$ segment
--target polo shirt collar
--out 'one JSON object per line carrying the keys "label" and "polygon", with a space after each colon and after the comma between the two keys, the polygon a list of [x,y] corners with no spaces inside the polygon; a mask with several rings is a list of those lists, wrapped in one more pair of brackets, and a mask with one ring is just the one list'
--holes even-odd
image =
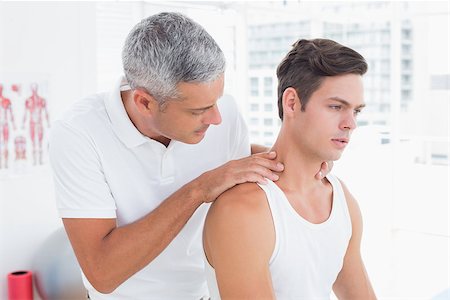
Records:
{"label": "polo shirt collar", "polygon": [[120,140],[129,148],[136,147],[148,141],[149,139],[140,133],[131,121],[126,111],[123,103],[121,97],[121,86],[123,91],[127,86],[127,82],[124,76],[122,76],[115,85],[113,89],[105,99],[105,104],[106,110],[111,122],[113,130]]}

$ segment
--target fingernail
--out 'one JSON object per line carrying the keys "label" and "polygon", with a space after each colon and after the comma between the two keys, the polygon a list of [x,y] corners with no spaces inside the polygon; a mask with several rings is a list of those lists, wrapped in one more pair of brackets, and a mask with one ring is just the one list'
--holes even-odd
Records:
{"label": "fingernail", "polygon": [[281,163],[277,163],[277,167],[280,169],[284,169],[284,165]]}
{"label": "fingernail", "polygon": [[275,174],[274,174],[273,178],[274,180],[278,180],[279,178],[279,176]]}
{"label": "fingernail", "polygon": [[323,177],[322,171],[319,171],[319,175],[322,179]]}
{"label": "fingernail", "polygon": [[277,154],[273,151],[269,152],[270,155],[274,155]]}

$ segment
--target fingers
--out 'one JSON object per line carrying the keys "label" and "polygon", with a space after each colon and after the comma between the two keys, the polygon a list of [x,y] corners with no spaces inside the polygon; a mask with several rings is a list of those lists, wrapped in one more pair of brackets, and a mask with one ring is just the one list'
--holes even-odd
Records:
{"label": "fingers", "polygon": [[275,181],[279,179],[279,175],[275,173],[270,169],[261,165],[257,164],[252,164],[247,166],[248,167],[242,166],[242,167],[241,171],[236,170],[236,175],[237,173],[240,178],[240,179],[238,183],[250,182],[267,183],[266,178]]}
{"label": "fingers", "polygon": [[319,171],[317,174],[316,172],[315,179],[320,180],[322,180],[324,177],[322,171]]}
{"label": "fingers", "polygon": [[237,184],[248,182],[253,182],[262,184],[266,184],[268,179],[276,182],[279,178],[277,172],[281,172],[285,169],[283,164],[275,161],[276,153],[272,151],[272,152],[256,154],[242,159],[231,161],[213,170],[207,172],[199,177],[200,185],[205,191],[204,201],[207,202],[214,200],[223,192]]}
{"label": "fingers", "polygon": [[284,169],[284,165],[274,160],[276,156],[276,152],[270,152],[268,153],[263,153],[255,155],[235,161],[233,167],[233,173],[240,177],[241,177],[238,183],[249,182],[256,182],[264,184],[266,182],[265,178],[275,181],[281,177],[275,172],[282,172]]}
{"label": "fingers", "polygon": [[319,173],[321,173],[324,178],[329,172],[328,168],[328,164],[327,162],[323,162],[321,165],[321,169],[320,169]]}
{"label": "fingers", "polygon": [[254,154],[250,157],[259,157],[268,159],[272,159],[276,158],[276,153],[275,151],[271,151],[269,152],[263,152],[255,154]]}
{"label": "fingers", "polygon": [[280,172],[284,170],[284,166],[282,163],[275,161],[276,155],[275,151],[270,151],[272,152],[256,154],[251,156],[250,157],[241,159],[241,161],[247,161],[252,165],[257,166],[261,166],[270,170],[271,171]]}
{"label": "fingers", "polygon": [[323,179],[330,172],[333,166],[333,162],[331,161],[329,162],[323,162],[319,171],[315,176],[316,179],[319,180]]}
{"label": "fingers", "polygon": [[238,182],[240,183],[251,182],[262,184],[267,184],[267,177],[261,175],[256,173],[248,173],[242,182]]}

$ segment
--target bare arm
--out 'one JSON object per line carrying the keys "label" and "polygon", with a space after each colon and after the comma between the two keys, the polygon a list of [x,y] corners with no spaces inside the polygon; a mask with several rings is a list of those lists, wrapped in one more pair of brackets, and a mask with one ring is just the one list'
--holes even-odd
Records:
{"label": "bare arm", "polygon": [[103,293],[109,293],[135,273],[147,265],[164,250],[180,231],[195,211],[202,203],[213,201],[226,190],[237,184],[249,181],[254,182],[263,182],[265,177],[277,180],[271,170],[282,171],[273,159],[276,153],[263,153],[243,159],[232,161],[216,169],[206,172],[171,195],[157,208],[138,221],[122,227],[116,227],[116,219],[63,219],[64,225],[81,267],[92,285],[99,291]]}
{"label": "bare arm", "polygon": [[200,204],[198,200],[200,196],[192,184],[183,187],[168,198],[156,209],[143,218],[126,226],[116,227],[116,219],[84,219],[66,218],[62,220],[80,265],[92,285],[100,292],[109,293],[139,270],[143,268],[161,253],[179,232]]}
{"label": "bare arm", "polygon": [[346,187],[342,184],[345,194],[352,222],[352,234],[346,254],[344,258],[344,265],[338,276],[336,281],[333,286],[333,290],[339,299],[353,299],[357,300],[362,299],[368,299],[366,300],[376,299],[376,296],[372,287],[362,259],[360,251],[360,248],[362,236],[362,216],[358,205],[355,199],[349,192]]}
{"label": "bare arm", "polygon": [[274,247],[275,235],[269,207],[262,191],[255,184],[243,184],[224,193],[212,206],[208,213],[204,231],[204,248],[209,261],[214,266],[221,299],[275,299],[269,267],[269,262]]}

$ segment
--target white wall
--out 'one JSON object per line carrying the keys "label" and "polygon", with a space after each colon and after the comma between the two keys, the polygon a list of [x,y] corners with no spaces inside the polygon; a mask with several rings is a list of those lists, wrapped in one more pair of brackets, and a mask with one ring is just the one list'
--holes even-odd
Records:
{"label": "white wall", "polygon": [[[48,81],[48,90],[47,101],[51,119],[53,119],[66,109],[68,105],[83,95],[94,92],[96,87],[95,26],[95,3],[45,2],[0,2],[0,83],[11,77],[22,78],[45,77]],[[48,165],[37,167],[27,166],[21,176],[0,176],[0,299],[7,299],[7,273],[21,269],[30,269],[35,252],[48,235],[62,225],[56,213],[50,169]]]}
{"label": "white wall", "polygon": [[9,75],[30,77],[34,75],[39,76],[44,75],[49,78],[49,88],[50,92],[49,107],[55,115],[67,108],[67,104],[84,95],[94,92],[96,88],[95,51],[96,36],[95,19],[95,3],[47,2],[0,2],[0,76]]}

